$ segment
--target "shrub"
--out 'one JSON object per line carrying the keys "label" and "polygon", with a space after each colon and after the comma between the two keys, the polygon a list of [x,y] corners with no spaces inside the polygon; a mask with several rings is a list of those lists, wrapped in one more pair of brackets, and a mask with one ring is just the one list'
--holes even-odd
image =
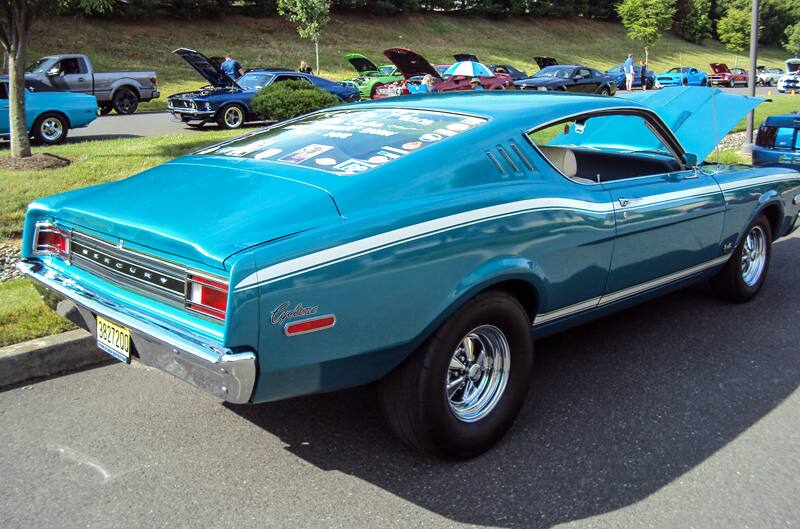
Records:
{"label": "shrub", "polygon": [[259,91],[254,97],[251,104],[255,112],[262,118],[269,120],[281,121],[341,103],[335,96],[305,81],[284,81],[272,84]]}

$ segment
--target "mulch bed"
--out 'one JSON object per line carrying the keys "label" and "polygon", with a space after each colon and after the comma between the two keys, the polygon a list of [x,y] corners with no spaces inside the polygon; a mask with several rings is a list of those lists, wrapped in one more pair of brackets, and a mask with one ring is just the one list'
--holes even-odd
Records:
{"label": "mulch bed", "polygon": [[24,171],[33,170],[39,170],[56,169],[68,166],[71,162],[69,159],[46,153],[36,153],[30,157],[18,159],[13,159],[9,156],[0,157],[0,169]]}

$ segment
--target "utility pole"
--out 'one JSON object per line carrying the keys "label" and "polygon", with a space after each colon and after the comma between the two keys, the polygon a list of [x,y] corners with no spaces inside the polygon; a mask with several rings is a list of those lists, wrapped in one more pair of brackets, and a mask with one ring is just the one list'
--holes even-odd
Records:
{"label": "utility pole", "polygon": [[[759,23],[759,0],[752,0],[752,20],[750,42],[750,58],[748,82],[749,95],[754,97],[756,92],[757,66],[758,31]],[[746,141],[751,147],[753,143],[754,121],[755,109],[748,114],[747,121],[747,134]]]}

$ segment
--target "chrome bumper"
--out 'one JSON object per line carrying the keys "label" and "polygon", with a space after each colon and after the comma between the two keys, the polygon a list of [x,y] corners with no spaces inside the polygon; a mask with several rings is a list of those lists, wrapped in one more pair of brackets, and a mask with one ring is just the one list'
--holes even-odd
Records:
{"label": "chrome bumper", "polygon": [[231,403],[249,403],[255,383],[256,375],[256,356],[253,352],[234,353],[229,349],[183,331],[96,294],[68,277],[35,261],[20,261],[16,266],[23,274],[31,278],[48,306],[77,325],[96,335],[96,315],[101,315],[130,329],[132,342],[139,361],[147,365],[157,368]]}

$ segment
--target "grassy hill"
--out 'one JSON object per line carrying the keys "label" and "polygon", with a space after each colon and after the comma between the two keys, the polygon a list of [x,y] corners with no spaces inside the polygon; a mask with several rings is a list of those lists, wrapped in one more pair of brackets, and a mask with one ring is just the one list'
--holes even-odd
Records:
{"label": "grassy hill", "polygon": [[[450,63],[454,52],[474,52],[484,62],[508,63],[532,73],[536,71],[533,56],[550,55],[562,62],[578,62],[602,69],[622,62],[628,52],[634,53],[637,60],[643,56],[642,47],[628,39],[621,25],[605,21],[516,17],[501,20],[440,14],[413,14],[386,18],[335,14],[321,39],[321,74],[336,80],[352,77],[354,72],[342,56],[349,52],[362,52],[379,62],[386,62],[382,50],[400,45],[417,51],[434,63]],[[162,97],[145,107],[164,108],[166,95],[199,87],[204,83],[189,66],[170,52],[177,47],[190,47],[209,55],[234,54],[245,67],[267,66],[296,68],[301,59],[313,64],[314,55],[313,44],[299,38],[291,25],[278,18],[252,18],[238,16],[222,19],[185,21],[168,19],[150,19],[137,22],[117,20],[61,18],[38,23],[34,27],[30,60],[42,55],[62,52],[83,52],[89,55],[98,69],[121,69],[152,68],[157,70]],[[716,41],[708,41],[700,47],[667,34],[651,51],[649,66],[658,71],[678,65],[692,65],[707,70],[709,62],[746,63],[746,57],[732,54]],[[781,66],[788,54],[780,48],[761,48],[760,65]]]}

